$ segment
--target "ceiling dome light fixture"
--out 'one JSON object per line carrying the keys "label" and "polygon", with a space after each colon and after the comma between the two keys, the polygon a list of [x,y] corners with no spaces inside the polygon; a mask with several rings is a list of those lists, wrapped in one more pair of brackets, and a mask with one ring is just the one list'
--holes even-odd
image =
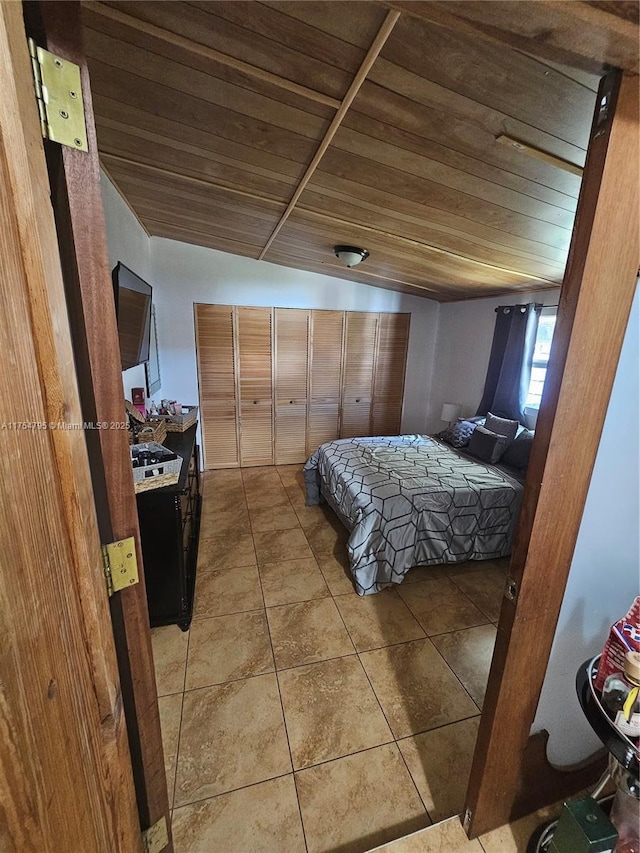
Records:
{"label": "ceiling dome light fixture", "polygon": [[345,245],[336,245],[333,249],[335,255],[341,263],[350,268],[358,264],[364,260],[369,256],[369,252],[367,250],[357,247]]}

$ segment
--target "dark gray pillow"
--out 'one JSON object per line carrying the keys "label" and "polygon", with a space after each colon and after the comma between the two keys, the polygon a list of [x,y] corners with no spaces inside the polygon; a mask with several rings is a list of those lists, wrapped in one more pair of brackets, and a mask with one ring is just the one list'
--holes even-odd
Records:
{"label": "dark gray pillow", "polygon": [[499,417],[489,412],[484,425],[486,429],[499,435],[505,436],[509,442],[513,441],[520,425],[518,421]]}
{"label": "dark gray pillow", "polygon": [[471,437],[477,425],[463,419],[459,419],[458,422],[450,426],[438,435],[441,440],[455,448],[459,448],[466,447],[469,443]]}
{"label": "dark gray pillow", "polygon": [[469,453],[482,461],[494,464],[498,462],[502,456],[509,442],[506,436],[495,433],[482,426],[478,426],[474,431],[471,437],[468,448]]}
{"label": "dark gray pillow", "polygon": [[501,462],[512,467],[520,470],[524,470],[528,467],[534,432],[526,429],[525,428],[507,448],[502,457]]}

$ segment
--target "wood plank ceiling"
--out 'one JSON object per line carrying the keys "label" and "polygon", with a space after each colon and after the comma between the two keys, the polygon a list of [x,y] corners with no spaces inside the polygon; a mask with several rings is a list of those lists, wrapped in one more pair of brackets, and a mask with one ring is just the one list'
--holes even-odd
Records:
{"label": "wood plank ceiling", "polygon": [[[373,2],[153,2],[86,3],[83,14],[101,159],[107,171],[150,234],[446,301],[557,285],[561,281],[570,240],[598,79],[594,61],[574,70],[549,59],[537,59],[492,37],[479,37],[470,23],[456,27],[437,18],[451,14],[436,3],[397,3],[398,11]],[[331,250],[339,242],[368,248],[371,258],[351,271],[340,265]],[[513,138],[553,156],[541,160],[507,143]],[[624,16],[604,15],[629,26]],[[445,9],[472,5],[454,2]]]}

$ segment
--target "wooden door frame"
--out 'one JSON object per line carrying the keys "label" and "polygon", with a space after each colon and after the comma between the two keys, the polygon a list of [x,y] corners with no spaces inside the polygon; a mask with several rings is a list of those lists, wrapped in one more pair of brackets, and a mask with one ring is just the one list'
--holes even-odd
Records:
{"label": "wooden door frame", "polygon": [[[635,192],[637,188],[637,157],[629,156],[629,134],[637,132],[635,79],[624,79],[618,115],[599,126],[590,149],[560,306],[553,361],[540,415],[511,570],[520,590],[515,601],[504,600],[467,802],[469,834],[477,835],[508,820],[528,738],[544,676],[635,285],[638,264]],[[71,314],[85,331],[78,345],[85,355],[87,405],[101,421],[120,420],[122,400],[115,321],[112,302],[99,183],[99,167],[86,64],[82,49],[77,3],[46,3],[36,6],[47,29],[45,46],[81,65],[86,90],[90,155],[68,150],[61,153],[62,190],[69,190],[67,223],[74,239],[70,280],[78,301]],[[118,607],[124,639],[120,663],[129,676],[123,680],[131,711],[127,714],[134,755],[139,761],[138,795],[141,820],[148,825],[168,810],[144,585],[122,594]],[[134,496],[124,436],[108,431],[99,434],[92,450],[101,464],[95,479],[104,481],[96,491],[103,496],[114,537],[136,534],[140,559]],[[563,493],[562,530],[556,520],[557,494]],[[571,460],[563,457],[562,447],[575,446]],[[580,437],[574,430],[580,421]]]}
{"label": "wooden door frame", "polygon": [[0,650],[0,847],[5,851],[143,851],[127,738],[88,457],[82,426],[82,415],[54,217],[48,201],[49,184],[20,3],[2,2],[0,6],[0,277],[3,299],[3,415],[9,428],[3,434],[2,565],[0,587],[2,614]]}
{"label": "wooden door frame", "polygon": [[[538,420],[509,573],[517,588],[515,598],[504,597],[465,806],[464,824],[472,838],[518,817],[524,801],[530,810],[549,801],[548,796],[561,796],[557,784],[545,792],[540,763],[528,765],[529,754],[540,749],[530,734],[547,668],[554,636],[635,290],[640,259],[638,240],[639,181],[638,120],[638,80],[615,71],[601,79],[567,266],[562,287],[549,369]],[[540,801],[516,799],[525,788],[538,788]],[[565,689],[574,690],[572,681]]]}
{"label": "wooden door frame", "polygon": [[[110,425],[124,421],[124,404],[117,328],[100,185],[100,170],[89,76],[83,49],[79,2],[35,2],[24,3],[27,30],[40,46],[80,66],[89,149],[87,153],[45,142],[52,200],[56,222],[84,421]],[[141,582],[114,595],[110,604],[141,831],[145,831],[165,817],[170,844],[161,849],[172,853],[169,805],[151,639],[137,511],[126,430],[107,428],[87,431],[86,435],[100,535],[103,543],[134,536]]]}

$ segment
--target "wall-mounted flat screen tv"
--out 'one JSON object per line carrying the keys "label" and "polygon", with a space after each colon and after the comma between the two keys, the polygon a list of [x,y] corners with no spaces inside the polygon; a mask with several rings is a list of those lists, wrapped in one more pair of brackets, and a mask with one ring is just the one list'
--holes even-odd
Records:
{"label": "wall-mounted flat screen tv", "polygon": [[119,262],[112,272],[122,368],[124,370],[149,360],[151,319],[152,287],[121,262]]}

